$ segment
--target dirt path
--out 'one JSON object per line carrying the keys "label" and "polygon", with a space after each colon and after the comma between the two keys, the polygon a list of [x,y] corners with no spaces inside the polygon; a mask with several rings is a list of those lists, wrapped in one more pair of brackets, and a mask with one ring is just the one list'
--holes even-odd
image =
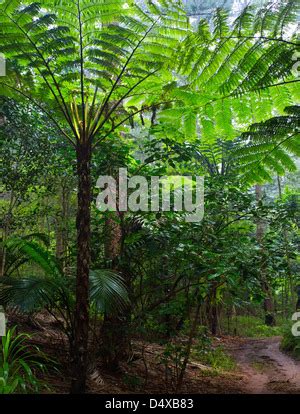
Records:
{"label": "dirt path", "polygon": [[262,339],[246,339],[230,347],[230,351],[237,361],[243,377],[244,388],[243,392],[251,394],[257,394],[266,393],[270,394],[285,393],[300,393],[300,362],[297,362],[290,357],[282,353],[279,348],[280,341],[280,337],[273,337]]}

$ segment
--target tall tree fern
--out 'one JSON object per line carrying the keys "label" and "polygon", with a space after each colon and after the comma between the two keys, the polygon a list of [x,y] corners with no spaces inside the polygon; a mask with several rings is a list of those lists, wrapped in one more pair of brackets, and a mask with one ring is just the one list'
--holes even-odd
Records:
{"label": "tall tree fern", "polygon": [[[163,86],[173,79],[172,71],[177,61],[178,40],[184,37],[188,25],[185,14],[176,1],[145,2],[142,8],[137,3],[120,0],[45,0],[41,3],[15,0],[6,0],[0,4],[0,52],[5,54],[8,64],[8,75],[0,81],[0,93],[6,95],[17,95],[32,102],[49,117],[69,143],[75,148],[77,159],[78,190],[77,231],[77,273],[75,323],[74,371],[73,392],[83,392],[85,388],[88,335],[90,245],[90,207],[91,197],[90,164],[92,149],[116,128],[129,120],[133,113],[158,105],[165,100]],[[137,105],[124,106],[124,102],[133,96],[139,97]]]}

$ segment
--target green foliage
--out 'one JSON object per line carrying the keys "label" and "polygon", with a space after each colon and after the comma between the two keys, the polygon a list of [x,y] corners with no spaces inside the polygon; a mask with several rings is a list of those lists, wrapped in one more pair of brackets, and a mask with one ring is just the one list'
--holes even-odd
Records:
{"label": "green foliage", "polygon": [[[36,241],[31,239],[45,239],[46,236],[36,234],[32,234],[21,238],[11,238],[6,241],[5,246],[8,250],[8,254],[12,255],[14,262],[18,263],[17,258],[22,264],[26,261],[30,261],[34,263],[40,267],[45,273],[45,274],[52,275],[55,277],[60,277],[61,273],[58,262],[41,244]],[[15,269],[12,269],[7,275],[11,274]]]}
{"label": "green foliage", "polygon": [[0,346],[0,394],[25,393],[37,393],[45,384],[37,378],[37,374],[45,374],[46,372],[47,357],[36,347],[28,345],[28,340],[31,339],[29,335],[23,333],[19,334],[16,333],[16,327],[8,330],[6,336],[2,338],[2,342]]}
{"label": "green foliage", "polygon": [[184,345],[180,343],[168,343],[165,347],[162,353],[159,358],[159,363],[163,365],[165,369],[165,384],[167,389],[171,387],[171,388],[176,389],[176,388],[181,371],[183,369],[183,365],[186,353],[186,349]]}
{"label": "green foliage", "polygon": [[[92,317],[90,326],[95,338],[106,313],[117,317],[130,314],[130,326],[117,326],[116,333],[126,331],[165,343],[159,362],[165,367],[166,387],[176,383],[184,367],[187,346],[177,340],[191,328],[196,305],[201,304],[200,315],[202,323],[213,326],[213,310],[222,314],[220,331],[234,334],[259,337],[281,334],[282,327],[266,327],[260,318],[240,316],[251,308],[258,316],[266,294],[263,288],[259,263],[263,263],[268,284],[283,312],[287,312],[292,295],[290,288],[299,278],[299,212],[296,189],[285,189],[278,200],[264,198],[257,203],[250,185],[272,180],[274,175],[294,174],[300,154],[299,142],[299,95],[292,67],[297,44],[297,34],[292,32],[297,19],[298,3],[293,0],[283,1],[276,7],[266,6],[259,10],[247,6],[233,23],[225,10],[216,9],[212,19],[199,19],[197,27],[190,27],[186,14],[177,1],[133,1],[47,0],[37,3],[4,0],[0,6],[0,50],[7,58],[8,76],[1,78],[0,135],[6,197],[2,204],[9,209],[4,221],[5,232],[1,252],[4,276],[0,281],[0,302],[28,314],[47,310],[67,335],[72,349],[80,315],[75,321],[75,285],[76,253],[91,252],[91,270],[89,274],[89,312]],[[126,212],[118,214],[101,213],[92,205],[92,247],[76,246],[75,234],[76,159],[82,144],[92,145],[93,155],[90,163],[92,188],[100,174],[116,175],[119,167],[127,167],[130,175],[205,175],[205,216],[200,223],[187,223],[182,212]],[[215,371],[234,369],[234,363],[221,346],[216,346],[206,331],[199,334],[193,354]],[[124,375],[124,383],[134,391],[141,388],[138,377]],[[109,257],[107,239],[118,244],[116,258]],[[261,221],[266,227],[262,240],[258,242],[255,232]],[[73,203],[70,209],[60,188],[63,182]],[[7,390],[17,390],[19,386],[7,379]],[[115,218],[116,233],[106,222]],[[77,152],[66,148],[66,142],[77,146]],[[67,257],[60,257],[62,243]],[[82,231],[89,233],[88,224]]]}
{"label": "green foliage", "polygon": [[[12,273],[10,277],[3,277],[0,284],[0,303],[4,305],[16,306],[24,312],[29,313],[33,313],[43,309],[53,312],[56,317],[59,315],[63,320],[63,324],[58,317],[59,324],[65,331],[69,338],[72,339],[74,332],[74,323],[72,311],[74,307],[75,299],[74,300],[75,281],[73,277],[66,277],[63,273],[54,257],[47,252],[42,246],[35,242],[20,238],[8,239],[7,245],[18,249],[18,253],[37,265],[45,273],[24,278],[15,277]],[[91,271],[90,284],[90,291],[91,303],[98,312],[106,312],[113,313],[121,310],[129,304],[128,294],[121,276],[109,270],[98,269]],[[25,262],[21,260],[22,265]]]}
{"label": "green foliage", "polygon": [[280,346],[281,349],[286,352],[299,359],[300,359],[300,338],[299,336],[297,337],[292,334],[291,325],[287,324],[284,329],[282,340]]}
{"label": "green foliage", "polygon": [[55,161],[56,151],[54,151],[55,143],[52,135],[54,131],[50,124],[45,119],[36,109],[29,104],[23,105],[19,104],[13,100],[0,97],[0,112],[5,118],[5,122],[0,127],[0,151],[2,184],[5,191],[12,191],[15,198],[24,200],[28,195],[29,190],[38,185],[47,186],[47,173]]}
{"label": "green foliage", "polygon": [[120,311],[129,306],[129,301],[127,289],[123,280],[120,275],[110,270],[100,269],[95,269],[90,272],[90,298],[92,302],[96,307],[97,311],[103,313],[112,313]]}
{"label": "green foliage", "polygon": [[197,336],[197,341],[193,348],[192,354],[194,358],[200,361],[204,364],[207,365],[217,371],[230,371],[236,369],[236,364],[233,358],[226,353],[221,345],[212,345],[212,338],[208,335],[206,327],[201,327],[200,331]]}
{"label": "green foliage", "polygon": [[285,171],[296,171],[297,169],[294,159],[290,156],[294,155],[298,157],[300,154],[299,125],[300,107],[296,105],[285,108],[286,115],[279,116],[271,118],[264,122],[252,125],[249,130],[242,135],[247,144],[233,151],[233,156],[242,174],[242,179],[251,184],[271,180],[274,174],[280,175],[284,175]]}
{"label": "green foliage", "polygon": [[[182,44],[179,72],[187,78],[187,84],[173,89],[172,94],[178,102],[174,108],[167,107],[159,112],[158,117],[161,126],[155,126],[154,131],[158,136],[162,134],[174,139],[194,141],[200,135],[202,145],[213,144],[218,141],[235,140],[250,124],[254,124],[249,133],[244,133],[238,143],[243,144],[241,149],[237,144],[236,159],[236,169],[240,166],[241,178],[247,185],[270,180],[273,172],[281,175],[286,171],[295,171],[295,165],[291,156],[299,154],[297,130],[299,121],[295,114],[283,115],[284,108],[300,101],[297,92],[297,81],[292,72],[293,62],[292,58],[297,49],[297,33],[289,33],[288,24],[293,23],[296,27],[298,5],[294,0],[281,2],[280,8],[267,7],[258,10],[248,5],[237,18],[233,25],[229,25],[228,16],[222,10],[216,9],[212,31],[205,19],[200,20],[197,32],[189,33]],[[255,139],[248,138],[256,133]]]}
{"label": "green foliage", "polygon": [[280,336],[283,331],[283,327],[282,323],[277,326],[266,326],[263,319],[258,317],[252,316],[246,316],[240,315],[234,317],[232,321],[232,332],[227,332],[226,329],[226,323],[224,319],[224,325],[223,329],[229,334],[235,333],[237,335],[243,337],[263,338],[264,337]]}
{"label": "green foliage", "polygon": [[[203,364],[206,364],[214,369],[214,370],[219,371],[231,371],[236,369],[236,364],[234,359],[230,356],[224,350],[222,346],[217,346],[213,348],[204,353],[200,352],[199,359]],[[198,357],[198,354],[196,350],[196,354]]]}
{"label": "green foliage", "polygon": [[[66,0],[59,2],[55,0],[48,0],[42,4],[25,1],[21,7],[18,3],[5,1],[1,4],[0,13],[1,30],[0,35],[1,44],[0,49],[7,57],[10,82],[5,80],[0,83],[0,89],[3,94],[18,94],[36,104],[52,121],[69,141],[74,142],[74,138],[80,140],[83,134],[91,139],[100,131],[102,137],[108,135],[116,126],[112,118],[118,110],[124,119],[128,120],[132,113],[140,112],[142,106],[149,107],[160,100],[163,86],[173,79],[171,71],[177,61],[178,42],[185,34],[188,27],[185,13],[176,2],[150,2],[141,7],[135,2],[116,1],[94,2],[83,0],[76,5],[74,14],[74,2]],[[14,78],[22,73],[22,89],[14,84]],[[126,111],[121,109],[126,98]]]}

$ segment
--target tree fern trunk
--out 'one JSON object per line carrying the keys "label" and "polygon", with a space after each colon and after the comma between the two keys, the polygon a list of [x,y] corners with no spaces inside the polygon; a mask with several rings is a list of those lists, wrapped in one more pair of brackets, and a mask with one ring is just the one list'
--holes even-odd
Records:
{"label": "tree fern trunk", "polygon": [[76,289],[76,304],[74,318],[74,343],[72,359],[73,359],[73,374],[71,390],[72,393],[84,393],[86,386],[87,362],[88,335],[89,321],[89,281],[90,259],[90,214],[91,192],[90,162],[91,158],[91,147],[89,143],[79,143],[77,147],[77,163],[78,185],[78,203],[76,223],[77,231],[77,266]]}

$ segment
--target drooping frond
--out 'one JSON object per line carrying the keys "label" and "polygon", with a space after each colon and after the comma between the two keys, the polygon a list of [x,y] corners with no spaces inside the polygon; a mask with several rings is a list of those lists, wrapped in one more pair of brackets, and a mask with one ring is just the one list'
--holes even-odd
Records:
{"label": "drooping frond", "polygon": [[286,108],[286,115],[271,118],[265,122],[254,124],[250,127],[249,131],[244,133],[242,136],[245,145],[235,151],[233,155],[237,163],[245,181],[251,183],[257,183],[272,179],[275,174],[282,175],[287,171],[296,171],[296,166],[292,156],[300,156],[300,106],[291,106]]}
{"label": "drooping frond", "polygon": [[[6,243],[7,253],[7,270],[0,284],[0,304],[5,305],[9,304],[17,307],[26,312],[31,313],[48,307],[51,308],[58,302],[63,303],[70,308],[74,305],[75,278],[68,276],[67,278],[63,273],[56,259],[41,245],[29,238],[45,238],[38,234],[22,238],[10,238]],[[98,312],[111,312],[122,309],[129,304],[128,293],[121,276],[109,270],[101,269],[96,269],[91,271],[90,280],[90,297]],[[15,277],[16,268],[28,262],[33,263],[38,266],[38,270],[41,270],[40,274],[23,278]]]}
{"label": "drooping frond", "polygon": [[272,85],[277,81],[287,78],[291,75],[292,65],[292,56],[295,52],[297,47],[296,29],[297,17],[299,10],[299,3],[293,0],[282,1],[279,10],[269,5],[255,12],[254,8],[247,6],[230,26],[227,17],[217,9],[214,21],[214,30],[209,36],[206,29],[207,23],[201,19],[198,31],[187,37],[182,48],[184,56],[181,69],[189,78],[190,82],[202,92],[206,90],[215,93],[219,91],[224,95],[233,94],[238,95],[247,91],[256,91]]}
{"label": "drooping frond", "polygon": [[251,6],[247,6],[232,24],[224,13],[217,9],[213,22],[213,29],[203,18],[199,23],[198,30],[188,35],[182,44],[181,50],[182,56],[179,66],[179,72],[187,78],[187,85],[180,87],[185,90],[194,91],[194,95],[188,104],[187,99],[182,99],[182,119],[191,119],[191,110],[195,114],[194,119],[204,139],[210,137],[211,141],[218,139],[233,139],[235,133],[243,130],[247,124],[264,121],[274,115],[274,108],[280,115],[284,108],[299,100],[299,90],[293,67],[295,61],[294,57],[298,46],[296,31],[297,13],[299,13],[299,3],[293,0],[286,0],[277,8],[269,4],[258,10]]}

